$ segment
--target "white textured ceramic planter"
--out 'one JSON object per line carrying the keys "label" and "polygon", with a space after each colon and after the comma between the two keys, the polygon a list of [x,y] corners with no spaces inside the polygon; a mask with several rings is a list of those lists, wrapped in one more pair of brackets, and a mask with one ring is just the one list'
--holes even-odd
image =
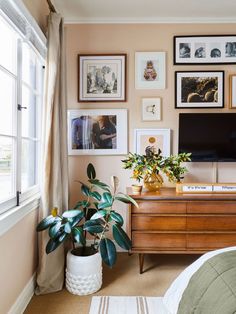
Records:
{"label": "white textured ceramic planter", "polygon": [[101,288],[102,282],[102,260],[100,254],[101,253],[97,253],[89,256],[79,256],[73,255],[70,250],[67,254],[66,282],[66,288],[70,293],[78,295],[86,295],[91,294],[97,291]]}

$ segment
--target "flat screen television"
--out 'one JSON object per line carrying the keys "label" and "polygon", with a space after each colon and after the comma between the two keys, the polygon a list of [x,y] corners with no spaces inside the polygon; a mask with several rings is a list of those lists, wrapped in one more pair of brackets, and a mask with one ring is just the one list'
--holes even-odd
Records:
{"label": "flat screen television", "polygon": [[192,152],[192,161],[203,162],[209,162],[213,161],[224,162],[236,162],[236,113],[181,113],[179,116],[179,153],[186,152]]}

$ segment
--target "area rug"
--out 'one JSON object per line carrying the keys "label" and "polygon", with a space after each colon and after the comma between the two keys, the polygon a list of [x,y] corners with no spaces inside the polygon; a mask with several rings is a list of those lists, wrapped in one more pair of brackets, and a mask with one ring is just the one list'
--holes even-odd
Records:
{"label": "area rug", "polygon": [[161,297],[149,297],[135,296],[129,297],[107,296],[96,296],[92,298],[89,314],[168,314],[168,312],[165,308]]}

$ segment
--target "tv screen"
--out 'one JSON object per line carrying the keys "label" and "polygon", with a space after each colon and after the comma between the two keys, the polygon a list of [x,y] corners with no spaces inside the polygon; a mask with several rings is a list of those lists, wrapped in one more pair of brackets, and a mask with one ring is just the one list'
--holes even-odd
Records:
{"label": "tv screen", "polygon": [[192,161],[205,162],[211,161],[230,162],[236,161],[236,113],[184,113],[179,115],[179,153],[186,152],[192,152]]}

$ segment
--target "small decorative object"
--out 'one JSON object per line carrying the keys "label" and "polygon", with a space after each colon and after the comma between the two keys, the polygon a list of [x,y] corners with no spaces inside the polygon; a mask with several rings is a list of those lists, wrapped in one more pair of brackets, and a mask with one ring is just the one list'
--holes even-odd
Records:
{"label": "small decorative object", "polygon": [[204,35],[200,36],[174,36],[174,65],[196,65],[203,64],[207,65],[212,64],[236,64],[236,35]]}
{"label": "small decorative object", "polygon": [[229,76],[229,107],[232,109],[236,109],[236,74],[233,74]]}
{"label": "small decorative object", "polygon": [[132,190],[134,194],[137,194],[141,193],[142,189],[142,185],[134,184],[132,184]]}
{"label": "small decorative object", "polygon": [[[92,293],[96,291],[101,287],[102,281],[102,269],[101,260],[111,267],[116,263],[116,247],[114,243],[107,234],[110,230],[115,241],[122,249],[129,250],[131,247],[131,242],[128,236],[122,227],[124,222],[122,216],[114,210],[113,206],[114,202],[132,203],[136,206],[138,205],[132,198],[125,194],[117,192],[118,184],[118,177],[112,177],[112,188],[105,183],[96,178],[96,173],[92,164],[89,164],[87,168],[88,183],[85,184],[78,181],[81,185],[81,191],[86,198],[83,200],[79,200],[73,209],[66,210],[59,215],[57,207],[53,209],[51,214],[40,222],[37,227],[37,231],[42,231],[48,229],[49,240],[46,247],[46,254],[53,252],[59,246],[68,239],[70,241],[73,248],[67,255],[66,284],[67,290],[74,294],[83,295]],[[87,237],[88,233],[93,238],[91,247],[86,246]],[[75,246],[79,244],[82,246]]]}
{"label": "small decorative object", "polygon": [[142,101],[142,120],[145,121],[160,121],[161,119],[161,99],[159,98],[143,98]]}
{"label": "small decorative object", "polygon": [[135,57],[135,89],[165,89],[165,52],[136,52]]}
{"label": "small decorative object", "polygon": [[69,155],[112,155],[127,154],[127,109],[89,109],[87,110],[68,110],[68,151]]}
{"label": "small decorative object", "polygon": [[91,54],[82,55],[78,55],[79,61],[79,102],[119,102],[126,101],[126,54],[118,54],[96,55],[89,55]]}
{"label": "small decorative object", "polygon": [[150,146],[154,147],[156,151],[161,150],[164,157],[165,156],[166,157],[170,155],[170,129],[135,129],[135,152],[139,154],[145,154],[146,148]]}
{"label": "small decorative object", "polygon": [[224,108],[224,71],[206,71],[202,72],[196,71],[180,71],[175,73],[175,108]]}
{"label": "small decorative object", "polygon": [[160,150],[156,151],[154,146],[147,147],[144,156],[136,153],[129,153],[126,159],[122,160],[124,164],[124,169],[132,169],[132,178],[140,182],[143,178],[144,182],[144,187],[150,191],[158,191],[163,184],[163,180],[160,173],[165,174],[170,182],[180,182],[184,174],[187,170],[186,168],[181,166],[181,162],[186,162],[191,160],[191,153],[182,153],[174,156],[172,155],[168,157],[163,157]]}

